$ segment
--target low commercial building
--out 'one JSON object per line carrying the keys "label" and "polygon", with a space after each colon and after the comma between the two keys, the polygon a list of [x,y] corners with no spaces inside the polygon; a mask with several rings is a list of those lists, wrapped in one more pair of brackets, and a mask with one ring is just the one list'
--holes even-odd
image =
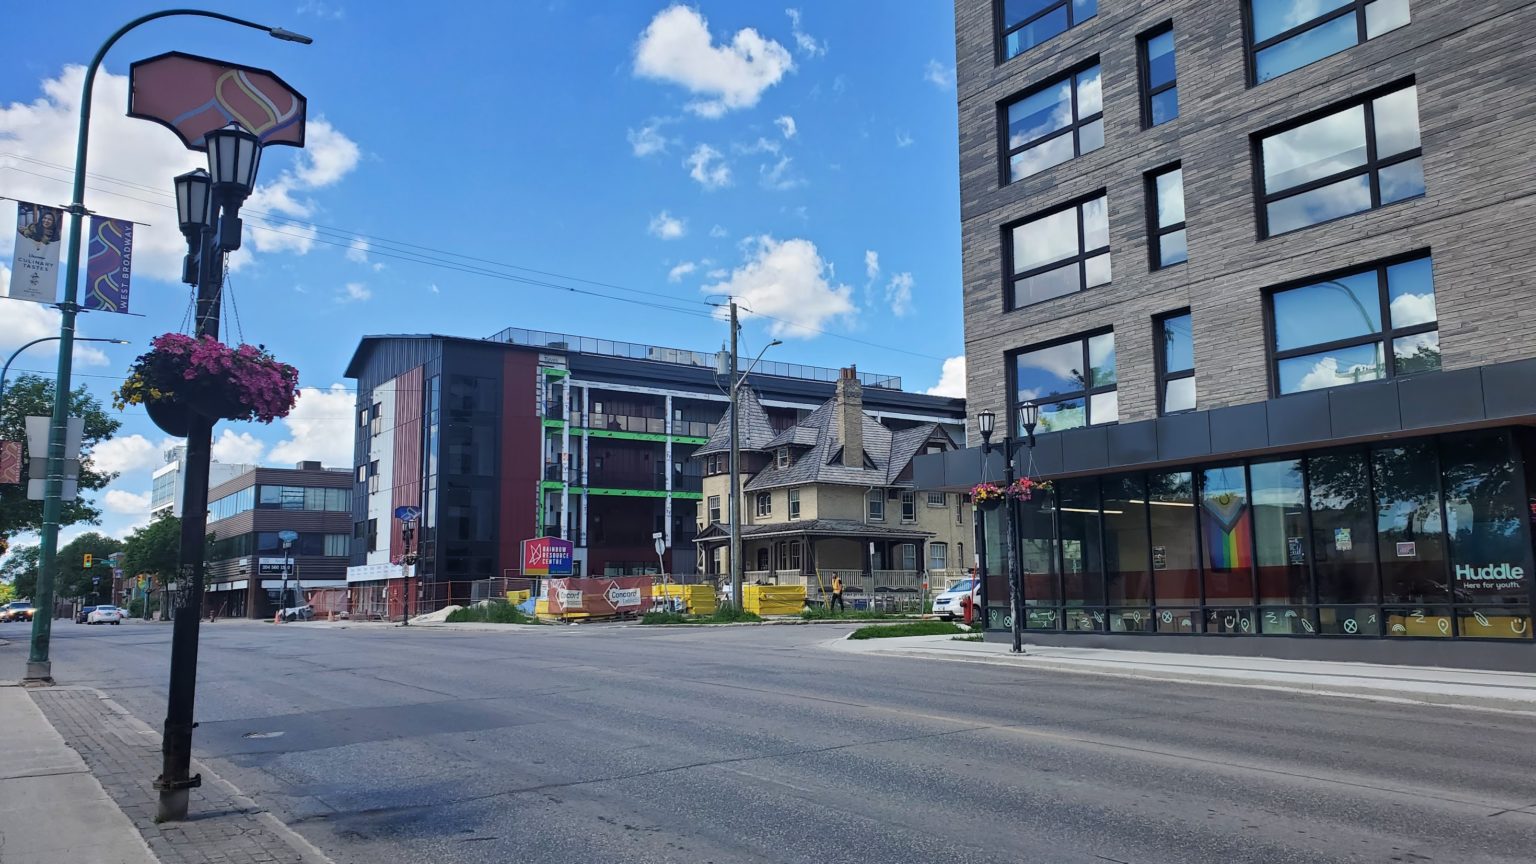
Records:
{"label": "low commercial building", "polygon": [[[352,481],[349,470],[323,468],[320,462],[302,462],[292,469],[255,467],[211,489],[207,530],[213,536],[208,555],[204,608],[223,617],[271,618],[278,608],[302,602],[301,590],[344,586],[351,541]],[[291,530],[298,535],[286,551],[279,533]]]}
{"label": "low commercial building", "polygon": [[703,466],[705,506],[699,513],[697,543],[706,573],[722,575],[729,572],[729,493],[730,412],[739,411],[738,433],[741,486],[738,506],[745,583],[803,585],[811,597],[829,590],[833,577],[840,577],[851,592],[921,592],[927,587],[939,589],[967,572],[967,550],[974,529],[968,497],[963,492],[921,491],[913,482],[912,459],[919,454],[940,454],[956,449],[956,443],[941,421],[887,425],[864,411],[864,389],[854,368],[842,369],[833,397],[796,422],[776,425],[755,392],[743,387],[734,408],[728,408],[710,439],[692,457]]}

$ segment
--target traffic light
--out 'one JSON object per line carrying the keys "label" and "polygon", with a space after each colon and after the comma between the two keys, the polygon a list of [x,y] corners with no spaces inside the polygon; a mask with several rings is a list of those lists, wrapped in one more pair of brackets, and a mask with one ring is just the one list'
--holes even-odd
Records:
{"label": "traffic light", "polygon": [[91,553],[86,553],[83,557],[83,567],[88,568],[92,567],[93,563],[93,557]]}

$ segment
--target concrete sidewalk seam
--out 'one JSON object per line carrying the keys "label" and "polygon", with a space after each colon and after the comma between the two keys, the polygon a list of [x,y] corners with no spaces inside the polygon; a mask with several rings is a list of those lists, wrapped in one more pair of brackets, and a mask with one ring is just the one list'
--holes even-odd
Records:
{"label": "concrete sidewalk seam", "polygon": [[148,847],[163,864],[218,861],[222,864],[334,864],[330,858],[199,760],[193,759],[192,772],[203,774],[203,786],[192,790],[191,818],[182,822],[156,824],[154,818],[158,796],[151,783],[159,768],[161,735],[97,688],[65,685],[31,692],[35,704],[85,762],[108,796],[121,808]]}

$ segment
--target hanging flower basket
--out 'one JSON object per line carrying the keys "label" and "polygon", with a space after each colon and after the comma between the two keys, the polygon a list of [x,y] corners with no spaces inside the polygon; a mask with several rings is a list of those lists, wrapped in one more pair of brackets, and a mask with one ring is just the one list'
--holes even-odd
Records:
{"label": "hanging flower basket", "polygon": [[990,482],[983,482],[973,487],[970,492],[972,501],[978,509],[984,512],[990,512],[997,509],[1003,502],[1005,497],[1003,487]]}
{"label": "hanging flower basket", "polygon": [[114,394],[114,404],[120,411],[128,405],[144,404],[153,422],[169,435],[186,436],[192,411],[217,419],[269,423],[290,413],[298,395],[298,372],[294,366],[277,361],[265,347],[245,344],[232,348],[211,337],[195,338],[180,334],[166,334],[151,340],[152,349],[135,360],[126,381]]}
{"label": "hanging flower basket", "polygon": [[1053,487],[1050,481],[1035,480],[1028,477],[1023,477],[1014,481],[1005,491],[1006,496],[1017,501],[1031,501],[1035,493],[1049,493]]}

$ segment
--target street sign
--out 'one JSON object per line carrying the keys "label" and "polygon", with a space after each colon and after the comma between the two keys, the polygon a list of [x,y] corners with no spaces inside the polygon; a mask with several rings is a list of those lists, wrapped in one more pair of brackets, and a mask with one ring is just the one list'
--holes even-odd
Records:
{"label": "street sign", "polygon": [[656,553],[658,557],[663,556],[667,548],[665,534],[661,532],[653,533],[654,547]]}
{"label": "street sign", "polygon": [[294,571],[294,566],[292,562],[283,558],[263,558],[258,559],[258,575],[291,575]]}
{"label": "street sign", "polygon": [[298,539],[298,533],[291,530],[285,530],[278,532],[279,539],[285,543],[292,543]]}
{"label": "street sign", "polygon": [[395,508],[394,515],[397,520],[408,523],[416,521],[421,516],[421,508],[416,506],[407,505],[403,505]]}
{"label": "street sign", "polygon": [[610,586],[605,593],[606,598],[615,611],[627,607],[637,607],[641,605],[641,588],[620,588],[616,586]]}

